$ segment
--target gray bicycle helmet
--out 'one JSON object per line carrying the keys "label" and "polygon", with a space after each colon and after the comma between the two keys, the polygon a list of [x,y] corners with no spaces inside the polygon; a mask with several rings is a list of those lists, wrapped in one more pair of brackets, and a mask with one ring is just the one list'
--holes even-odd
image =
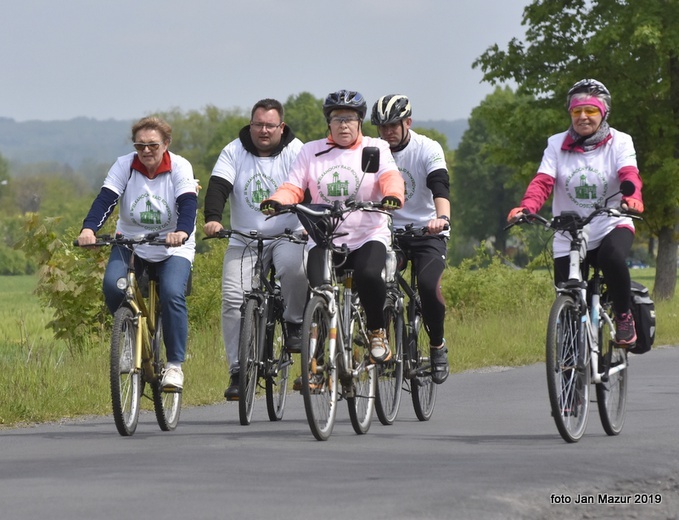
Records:
{"label": "gray bicycle helmet", "polygon": [[372,124],[377,126],[389,124],[404,120],[412,115],[412,109],[408,97],[404,95],[395,94],[391,94],[380,97],[372,108],[371,119]]}
{"label": "gray bicycle helmet", "polygon": [[579,94],[588,94],[602,100],[606,107],[606,111],[605,118],[607,118],[611,109],[611,94],[603,83],[595,79],[587,78],[579,81],[574,84],[567,93],[566,102],[566,107],[568,108],[574,95]]}
{"label": "gray bicycle helmet", "polygon": [[357,111],[362,121],[365,117],[367,112],[367,105],[364,96],[357,91],[341,90],[329,94],[326,98],[323,104],[323,112],[327,120],[329,120],[330,114],[333,110],[340,109],[349,109]]}

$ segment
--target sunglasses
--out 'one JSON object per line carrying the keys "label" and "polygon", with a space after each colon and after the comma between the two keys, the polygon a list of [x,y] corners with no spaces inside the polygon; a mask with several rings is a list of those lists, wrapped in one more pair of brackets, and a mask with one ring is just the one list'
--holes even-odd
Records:
{"label": "sunglasses", "polygon": [[154,142],[148,143],[144,143],[138,142],[140,143],[133,143],[134,148],[138,151],[142,151],[146,148],[148,147],[150,151],[156,151],[160,147],[161,143]]}
{"label": "sunglasses", "polygon": [[594,116],[600,114],[600,110],[596,107],[580,106],[569,110],[571,116],[576,116],[574,117],[580,116],[583,112],[587,116]]}

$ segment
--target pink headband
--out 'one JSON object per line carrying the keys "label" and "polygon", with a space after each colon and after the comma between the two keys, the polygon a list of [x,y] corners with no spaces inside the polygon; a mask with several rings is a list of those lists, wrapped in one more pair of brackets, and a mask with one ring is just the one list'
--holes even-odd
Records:
{"label": "pink headband", "polygon": [[595,97],[588,97],[584,98],[579,99],[573,98],[570,103],[569,110],[576,107],[586,105],[596,106],[601,111],[602,117],[606,115],[606,107],[604,103],[599,99]]}

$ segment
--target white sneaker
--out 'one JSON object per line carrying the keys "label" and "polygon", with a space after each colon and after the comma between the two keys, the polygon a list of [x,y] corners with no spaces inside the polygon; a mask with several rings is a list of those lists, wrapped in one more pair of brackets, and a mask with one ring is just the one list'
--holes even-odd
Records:
{"label": "white sneaker", "polygon": [[161,387],[166,388],[166,387],[182,389],[183,385],[184,377],[182,369],[178,367],[171,366],[171,367],[164,369],[161,383]]}

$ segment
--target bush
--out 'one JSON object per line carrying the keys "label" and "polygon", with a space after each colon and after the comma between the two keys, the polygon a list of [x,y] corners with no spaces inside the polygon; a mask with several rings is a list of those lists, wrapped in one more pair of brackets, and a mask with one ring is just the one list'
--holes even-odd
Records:
{"label": "bush", "polygon": [[488,313],[506,313],[510,311],[520,312],[524,309],[533,306],[536,301],[543,300],[548,308],[554,298],[554,289],[550,277],[546,271],[536,271],[529,269],[518,269],[509,266],[498,256],[492,256],[484,250],[478,249],[476,257],[465,260],[456,268],[449,267],[443,275],[442,292],[450,313],[457,319],[472,318]]}

